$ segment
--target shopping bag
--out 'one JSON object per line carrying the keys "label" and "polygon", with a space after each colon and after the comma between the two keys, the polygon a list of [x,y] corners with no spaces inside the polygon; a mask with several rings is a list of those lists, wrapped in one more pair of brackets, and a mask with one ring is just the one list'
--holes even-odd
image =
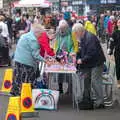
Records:
{"label": "shopping bag", "polygon": [[47,80],[46,73],[44,73],[45,63],[44,62],[40,62],[39,65],[40,76],[37,78],[36,84],[37,88],[42,89],[47,89],[48,88],[47,84]]}
{"label": "shopping bag", "polygon": [[48,87],[46,80],[47,82],[46,78],[47,80],[45,72],[43,76],[44,77],[38,77],[37,79],[36,88],[41,89],[47,89]]}
{"label": "shopping bag", "polygon": [[32,95],[34,107],[36,109],[53,110],[57,110],[57,106],[59,98],[59,91],[47,89],[33,89],[32,91]]}

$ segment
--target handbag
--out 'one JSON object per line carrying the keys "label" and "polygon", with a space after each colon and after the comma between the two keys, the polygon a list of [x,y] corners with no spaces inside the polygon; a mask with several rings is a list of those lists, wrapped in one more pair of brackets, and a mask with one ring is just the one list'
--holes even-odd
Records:
{"label": "handbag", "polygon": [[32,91],[32,95],[34,107],[36,110],[42,109],[47,110],[57,110],[57,106],[59,97],[59,91],[47,89],[33,89]]}

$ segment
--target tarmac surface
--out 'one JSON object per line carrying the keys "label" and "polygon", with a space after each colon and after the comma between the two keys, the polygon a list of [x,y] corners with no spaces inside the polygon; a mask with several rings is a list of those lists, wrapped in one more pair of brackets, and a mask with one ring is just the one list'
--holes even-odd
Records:
{"label": "tarmac surface", "polygon": [[[61,97],[58,105],[58,110],[56,111],[50,111],[40,110],[39,113],[39,117],[37,118],[22,118],[22,120],[120,120],[120,107],[116,106],[118,107],[113,108],[109,108],[98,110],[94,110],[90,111],[90,110],[83,111],[83,110],[78,112],[74,108],[73,110],[72,103],[72,97],[70,96],[66,96],[66,95],[63,97]],[[7,96],[0,95],[0,120],[5,120],[5,117],[7,110],[9,97]],[[2,85],[4,72],[5,68],[0,68],[0,88]],[[119,93],[120,95],[120,92]]]}

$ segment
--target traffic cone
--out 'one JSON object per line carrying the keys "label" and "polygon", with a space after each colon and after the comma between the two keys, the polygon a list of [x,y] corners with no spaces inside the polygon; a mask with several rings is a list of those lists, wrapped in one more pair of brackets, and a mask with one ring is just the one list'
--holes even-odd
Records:
{"label": "traffic cone", "polygon": [[9,101],[8,108],[5,120],[20,120],[20,97],[10,97]]}
{"label": "traffic cone", "polygon": [[24,83],[22,84],[21,97],[21,116],[24,117],[37,117],[38,116],[38,112],[35,112],[34,109],[32,99],[32,94],[31,83]]}
{"label": "traffic cone", "polygon": [[7,95],[9,95],[10,92],[12,87],[13,75],[13,69],[6,69],[5,71],[4,78],[1,91],[0,90],[0,94]]}

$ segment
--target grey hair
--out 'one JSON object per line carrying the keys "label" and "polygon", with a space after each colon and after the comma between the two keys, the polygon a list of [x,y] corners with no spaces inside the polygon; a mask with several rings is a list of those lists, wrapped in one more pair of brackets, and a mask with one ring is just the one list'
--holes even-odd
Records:
{"label": "grey hair", "polygon": [[40,25],[41,24],[34,23],[33,25],[32,23],[31,29],[34,33],[38,32],[41,33],[45,31],[45,30],[44,26]]}
{"label": "grey hair", "polygon": [[110,20],[114,20],[116,18],[114,16],[110,16]]}
{"label": "grey hair", "polygon": [[84,26],[80,23],[75,23],[72,28],[72,31],[75,32],[84,32],[85,30]]}
{"label": "grey hair", "polygon": [[60,27],[64,26],[68,27],[68,24],[66,20],[62,20],[59,22],[59,26],[57,27],[62,28]]}

